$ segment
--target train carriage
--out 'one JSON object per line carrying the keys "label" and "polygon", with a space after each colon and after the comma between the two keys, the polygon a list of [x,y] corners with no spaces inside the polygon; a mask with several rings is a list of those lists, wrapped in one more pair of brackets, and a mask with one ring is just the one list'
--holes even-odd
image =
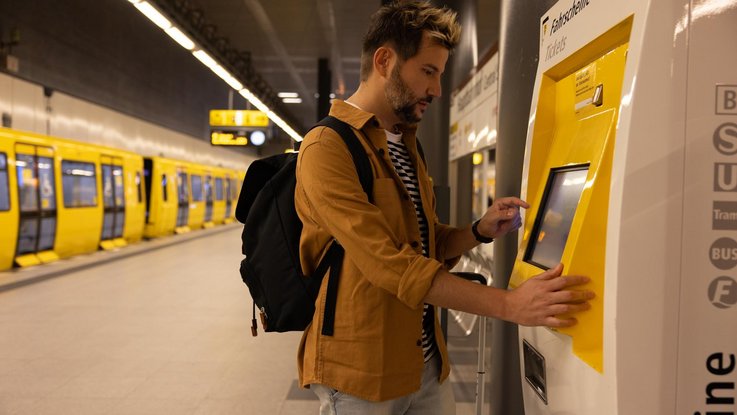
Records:
{"label": "train carriage", "polygon": [[35,265],[101,249],[113,249],[142,240],[232,222],[242,175],[241,171],[158,157],[146,157],[130,152],[102,146],[9,129],[0,128],[0,255],[0,270]]}
{"label": "train carriage", "polygon": [[139,240],[142,232],[143,202],[139,197],[126,197],[127,194],[138,196],[140,189],[133,178],[142,173],[142,157],[133,153],[104,147],[7,129],[0,129],[0,180],[5,184],[0,184],[0,225],[3,229],[0,269],[10,268],[14,264],[20,267],[50,262],[62,258],[97,250],[100,246],[111,248]]}

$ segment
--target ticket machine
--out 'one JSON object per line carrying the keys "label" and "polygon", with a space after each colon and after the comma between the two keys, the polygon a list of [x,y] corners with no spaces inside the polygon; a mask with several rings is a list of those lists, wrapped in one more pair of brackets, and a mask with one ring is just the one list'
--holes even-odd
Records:
{"label": "ticket machine", "polygon": [[737,415],[737,199],[737,46],[737,1],[625,0],[561,0],[540,18],[540,56],[530,114],[521,194],[533,206],[526,211],[511,283],[514,287],[562,262],[565,274],[590,276],[588,287],[597,294],[590,310],[577,315],[578,325],[564,329],[519,327],[519,341],[525,410],[527,414],[605,415],[614,414]]}

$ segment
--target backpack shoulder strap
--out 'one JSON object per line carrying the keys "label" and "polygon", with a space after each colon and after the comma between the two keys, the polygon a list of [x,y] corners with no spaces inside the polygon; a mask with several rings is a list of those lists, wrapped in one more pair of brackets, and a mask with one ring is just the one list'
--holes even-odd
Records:
{"label": "backpack shoulder strap", "polygon": [[368,195],[369,202],[373,203],[373,171],[371,167],[370,162],[364,148],[352,128],[346,123],[332,116],[327,116],[314,126],[325,126],[337,132],[341,137],[347,146],[353,159],[360,182],[364,191]]}

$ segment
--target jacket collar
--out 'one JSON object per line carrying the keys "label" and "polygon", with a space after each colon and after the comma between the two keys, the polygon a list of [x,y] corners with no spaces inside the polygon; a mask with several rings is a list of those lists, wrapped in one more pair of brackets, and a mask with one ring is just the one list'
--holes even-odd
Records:
{"label": "jacket collar", "polygon": [[[331,107],[329,114],[345,122],[354,128],[363,132],[369,139],[376,148],[381,148],[386,147],[386,136],[375,115],[358,108],[342,100],[335,99]],[[400,126],[400,130],[403,135],[406,144],[414,146],[414,137],[416,132],[417,126]]]}

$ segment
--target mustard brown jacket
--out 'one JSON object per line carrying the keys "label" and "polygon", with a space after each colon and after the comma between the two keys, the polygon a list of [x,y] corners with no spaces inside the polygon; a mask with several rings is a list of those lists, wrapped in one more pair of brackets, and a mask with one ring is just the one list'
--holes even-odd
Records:
{"label": "mustard brown jacket", "polygon": [[[386,135],[374,116],[336,99],[329,114],[351,125],[367,153],[374,173],[372,204],[363,190],[348,148],[336,132],[326,127],[317,127],[306,135],[299,152],[296,173],[295,206],[303,225],[300,243],[300,259],[305,275],[311,275],[334,238],[344,247],[345,255],[339,281],[333,336],[321,335],[327,282],[325,278],[318,296],[312,324],[304,331],[298,354],[300,384],[304,387],[317,382],[366,400],[379,401],[397,398],[419,390],[424,363],[421,343],[423,302],[437,271],[442,267],[449,268],[458,259],[447,259],[444,253],[447,237],[453,228],[438,222],[432,185],[423,161],[418,157],[414,127],[404,128],[402,136],[416,170],[424,211],[429,223],[429,258],[422,255],[421,237],[413,203],[389,159]],[[441,382],[449,376],[449,366],[445,342],[436,318],[435,333],[442,360]]]}

